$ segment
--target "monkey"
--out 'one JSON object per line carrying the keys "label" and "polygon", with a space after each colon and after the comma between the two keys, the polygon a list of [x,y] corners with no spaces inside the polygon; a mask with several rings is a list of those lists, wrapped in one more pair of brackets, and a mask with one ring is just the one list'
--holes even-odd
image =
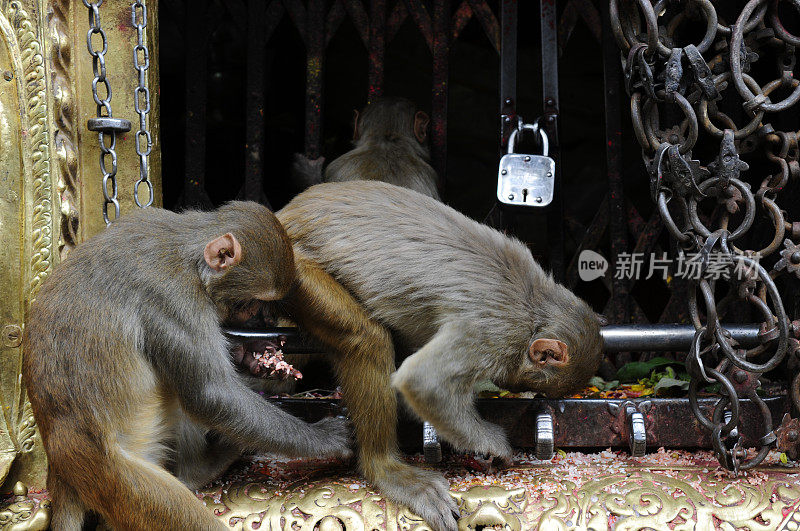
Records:
{"label": "monkey", "polygon": [[[549,397],[560,397],[582,388],[598,368],[601,358],[601,340],[598,317],[590,307],[544,271],[523,243],[470,219],[429,196],[374,180],[319,184],[298,195],[276,214],[294,245],[298,276],[297,287],[283,303],[294,321],[334,352],[335,369],[358,443],[359,466],[367,479],[389,498],[409,507],[437,531],[456,529],[455,506],[443,476],[415,468],[398,460],[395,391],[419,418],[430,422],[453,447],[510,461],[513,450],[501,428],[480,418],[474,403],[473,386],[477,380],[491,380],[502,388],[543,392]],[[395,341],[413,352],[395,371]]]}
{"label": "monkey", "polygon": [[102,232],[76,247],[46,280],[30,308],[24,336],[23,377],[49,462],[47,485],[53,501],[52,528],[57,531],[81,529],[86,510],[93,510],[115,529],[219,529],[224,528],[191,492],[220,473],[235,457],[234,449],[264,450],[295,456],[349,456],[348,430],[343,419],[328,418],[311,425],[301,421],[251,392],[235,369],[222,327],[227,321],[247,319],[258,305],[283,298],[294,285],[295,267],[292,248],[283,227],[266,207],[250,202],[231,202],[214,211],[173,212],[152,208],[122,216]]}
{"label": "monkey", "polygon": [[393,97],[382,97],[367,105],[361,113],[354,111],[354,148],[331,162],[325,169],[323,180],[322,175],[323,158],[311,160],[297,153],[293,163],[294,179],[305,187],[322,182],[336,182],[356,180],[377,180],[408,188],[440,200],[437,185],[437,173],[430,164],[430,152],[427,144],[428,114],[419,110],[409,99]]}

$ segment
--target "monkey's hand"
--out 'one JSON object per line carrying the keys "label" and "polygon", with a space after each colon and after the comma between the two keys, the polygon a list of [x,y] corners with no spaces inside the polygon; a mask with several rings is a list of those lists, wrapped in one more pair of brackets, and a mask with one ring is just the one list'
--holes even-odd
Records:
{"label": "monkey's hand", "polygon": [[467,434],[457,434],[452,440],[446,436],[445,437],[454,447],[473,452],[495,462],[499,465],[502,463],[510,464],[512,459],[513,450],[502,427],[481,419],[476,421],[471,431]]}
{"label": "monkey's hand", "polygon": [[299,189],[304,189],[319,183],[323,182],[323,167],[325,160],[324,156],[313,160],[300,153],[294,153],[291,168],[291,179]]}
{"label": "monkey's hand", "polygon": [[315,431],[314,440],[310,442],[310,446],[308,450],[308,455],[312,456],[327,457],[333,457],[345,459],[352,457],[352,441],[346,417],[327,417],[309,426]]}
{"label": "monkey's hand", "polygon": [[368,477],[373,484],[378,487],[383,495],[407,507],[414,513],[425,520],[433,531],[456,531],[459,514],[457,503],[450,493],[449,488],[449,482],[439,473],[418,468],[393,460],[373,477]]}

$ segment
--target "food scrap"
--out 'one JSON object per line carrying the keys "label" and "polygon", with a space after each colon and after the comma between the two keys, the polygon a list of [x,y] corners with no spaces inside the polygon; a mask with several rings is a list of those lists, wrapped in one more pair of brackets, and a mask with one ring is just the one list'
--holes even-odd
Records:
{"label": "food scrap", "polygon": [[282,351],[274,347],[268,346],[263,353],[252,353],[256,363],[256,370],[254,374],[260,377],[266,378],[273,377],[284,380],[289,378],[293,378],[297,380],[302,379],[302,374],[290,364],[284,360]]}
{"label": "food scrap", "polygon": [[303,378],[302,374],[283,358],[282,348],[285,343],[285,337],[280,336],[276,339],[272,339],[258,343],[258,347],[248,346],[241,344],[235,346],[231,353],[234,362],[248,370],[252,375],[262,378],[270,378],[284,380],[291,378],[298,380]]}

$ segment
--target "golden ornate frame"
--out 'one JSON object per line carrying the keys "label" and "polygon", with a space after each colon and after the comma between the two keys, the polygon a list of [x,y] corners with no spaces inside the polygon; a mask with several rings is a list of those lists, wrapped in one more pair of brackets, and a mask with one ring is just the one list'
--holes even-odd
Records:
{"label": "golden ornate frame", "polygon": [[[743,477],[733,478],[718,470],[696,466],[653,466],[620,462],[615,465],[577,465],[567,478],[564,468],[548,464],[518,467],[494,476],[473,475],[471,479],[451,477],[451,489],[459,507],[458,531],[498,527],[508,531],[547,530],[604,530],[673,529],[681,531],[723,529],[748,529],[753,531],[796,530],[800,525],[800,485],[790,468],[764,467]],[[239,480],[200,491],[202,499],[226,527],[243,531],[253,529],[297,529],[305,531],[431,531],[426,523],[405,509],[384,499],[357,477],[340,470],[319,478],[301,477],[279,481],[260,478]]]}
{"label": "golden ornate frame", "polygon": [[[96,113],[91,94],[92,65],[86,48],[87,10],[79,0],[0,0],[0,246],[0,400],[3,416],[0,425],[0,481],[3,495],[14,495],[0,511],[0,529],[45,529],[49,522],[49,503],[39,494],[45,485],[46,461],[20,375],[22,353],[21,340],[28,304],[36,295],[43,280],[72,247],[103,228],[98,139],[85,128],[86,120]],[[685,519],[676,529],[710,529],[720,520],[734,528],[763,529],[799,529],[800,486],[784,471],[767,472],[759,485],[718,481],[692,466],[670,471],[631,467],[610,473],[587,472],[593,479],[581,485],[563,479],[545,465],[529,476],[524,488],[493,479],[490,485],[453,484],[461,512],[460,529],[475,529],[481,526],[504,525],[506,529],[605,529],[611,514],[624,529],[656,528]],[[295,525],[298,529],[341,530],[383,529],[392,530],[428,529],[419,518],[386,500],[345,473],[331,478],[294,482],[284,491],[268,480],[232,483],[200,491],[200,497],[230,528],[245,529],[267,521],[275,528]],[[131,56],[136,34],[130,23],[130,3],[107,1],[100,10],[109,45],[107,61],[115,115],[136,122],[132,99],[136,78]],[[158,205],[161,195],[158,83],[157,0],[148,0],[147,40],[151,58],[148,82],[153,98],[149,124],[154,144],[149,167]],[[118,182],[123,215],[133,207],[132,191],[139,172],[132,133],[118,138],[119,167]]]}
{"label": "golden ornate frame", "polygon": [[[0,400],[3,416],[0,426],[0,479],[2,493],[20,495],[45,487],[46,461],[20,375],[22,356],[21,342],[28,305],[53,267],[77,244],[103,228],[101,179],[98,167],[99,151],[96,134],[86,130],[86,120],[97,112],[91,95],[92,67],[86,44],[89,14],[81,1],[59,0],[0,0],[0,246],[0,362]],[[139,123],[133,108],[133,91],[137,81],[132,49],[136,41],[129,2],[106,2],[100,9],[109,47],[107,62],[115,115]],[[123,214],[133,208],[133,184],[138,178],[138,162],[132,133],[118,138],[119,170],[117,178]],[[158,94],[157,1],[149,0],[146,36],[152,62],[147,81],[153,95]],[[154,143],[149,169],[158,205],[161,195],[158,100],[154,96],[148,120]],[[17,530],[26,520],[34,527],[40,526],[43,516],[21,518],[26,512],[14,512],[14,523],[6,510],[0,513],[0,527],[13,524]],[[20,499],[9,507],[26,506]]]}

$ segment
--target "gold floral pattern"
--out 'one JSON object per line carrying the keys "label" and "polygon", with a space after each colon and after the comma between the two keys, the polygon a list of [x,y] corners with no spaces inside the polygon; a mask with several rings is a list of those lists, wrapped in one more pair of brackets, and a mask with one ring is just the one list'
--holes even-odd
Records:
{"label": "gold floral pattern", "polygon": [[[460,508],[459,531],[474,530],[494,525],[507,530],[635,530],[647,528],[684,530],[745,529],[756,531],[800,528],[800,482],[789,469],[774,467],[753,472],[736,480],[718,471],[691,466],[665,469],[626,466],[613,473],[598,473],[590,468],[583,470],[585,481],[580,485],[561,477],[549,466],[524,468],[531,478],[524,486],[474,485],[452,493]],[[261,529],[336,530],[357,531],[368,530],[428,530],[428,526],[418,517],[384,499],[357,480],[346,476],[338,479],[312,479],[299,481],[286,487],[267,482],[246,482],[201,492],[200,496],[226,526],[239,530]]]}

